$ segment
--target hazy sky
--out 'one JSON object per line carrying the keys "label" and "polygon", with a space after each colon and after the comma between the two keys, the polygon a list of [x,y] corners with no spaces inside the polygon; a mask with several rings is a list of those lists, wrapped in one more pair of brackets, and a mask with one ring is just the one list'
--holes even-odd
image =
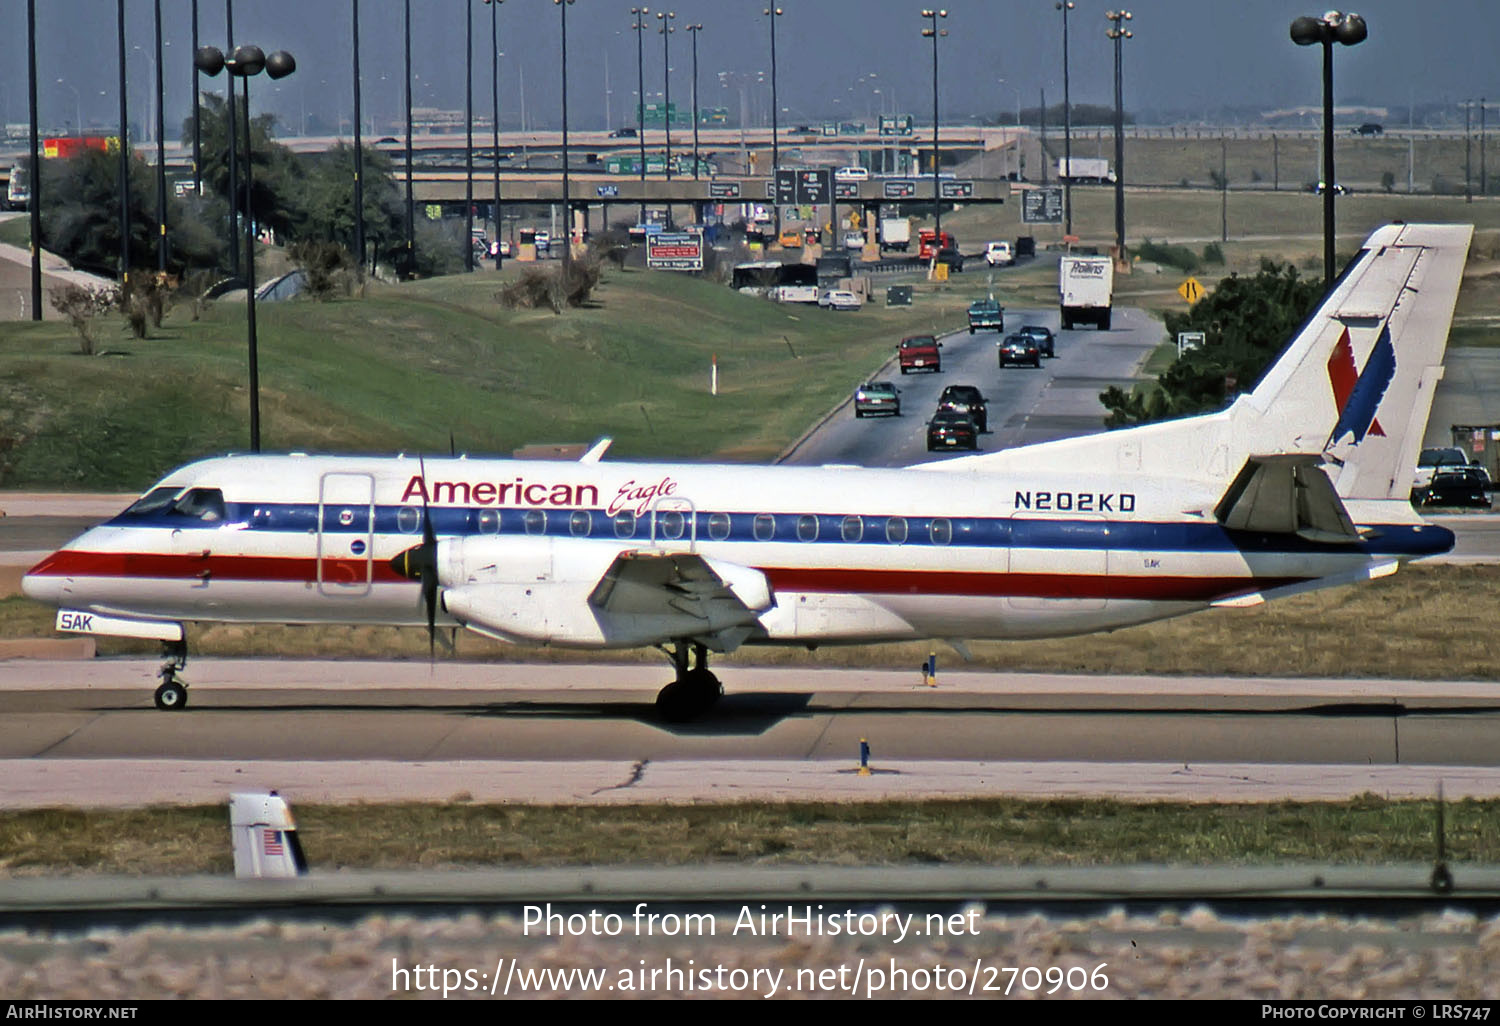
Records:
{"label": "hazy sky", "polygon": [[[1319,49],[1296,47],[1287,34],[1292,17],[1323,12],[1312,3],[1265,0],[1142,0],[1132,6],[1134,38],[1125,42],[1125,105],[1136,112],[1183,111],[1213,120],[1222,108],[1269,109],[1320,103]],[[918,0],[784,0],[777,24],[778,91],[784,124],[852,114],[863,121],[884,106],[931,120],[931,55]],[[1491,0],[1369,0],[1358,7],[1369,23],[1369,40],[1355,48],[1335,47],[1336,100],[1405,109],[1408,102],[1455,104],[1466,97],[1500,96],[1495,54],[1500,38],[1500,5]],[[964,120],[1035,105],[1044,87],[1050,104],[1062,100],[1061,17],[1052,0],[951,0],[939,51],[943,119]],[[259,77],[252,90],[257,111],[273,109],[293,131],[304,116],[347,119],[352,109],[351,0],[239,0],[234,9],[236,42],[292,51],[300,68],[280,84]],[[116,4],[110,0],[37,0],[41,124],[58,131],[77,122],[103,128],[118,120]],[[570,123],[579,129],[604,126],[630,123],[636,91],[636,49],[629,1],[579,0],[568,10]],[[678,30],[670,37],[673,102],[691,103],[691,39],[682,26],[700,21],[700,104],[740,107],[740,89],[721,87],[718,72],[769,72],[769,30],[762,0],[682,0],[672,5]],[[542,128],[560,123],[559,8],[550,0],[507,0],[499,10],[502,125],[519,128],[523,89],[527,122]],[[416,106],[463,107],[464,0],[412,0]],[[383,123],[400,116],[402,101],[402,0],[363,0],[360,4],[364,114]],[[1069,18],[1073,102],[1112,104],[1112,58],[1103,3],[1078,0]],[[9,123],[26,121],[26,0],[0,0],[0,115]],[[190,0],[161,0],[166,41],[168,136],[174,136],[191,101]],[[126,0],[130,119],[147,122],[154,82],[153,0]],[[489,6],[469,0],[475,15],[475,109],[489,110]],[[662,90],[663,56],[655,5],[644,39],[647,100]],[[199,0],[201,41],[224,46],[225,0]],[[755,121],[769,109],[769,85],[750,85],[746,95]],[[221,91],[223,76],[204,87]]]}

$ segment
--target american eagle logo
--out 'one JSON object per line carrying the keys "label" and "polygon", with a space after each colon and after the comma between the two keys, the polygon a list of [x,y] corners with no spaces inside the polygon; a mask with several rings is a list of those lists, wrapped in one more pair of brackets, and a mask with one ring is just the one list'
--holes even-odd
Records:
{"label": "american eagle logo", "polygon": [[1349,434],[1356,445],[1368,434],[1383,437],[1385,432],[1376,418],[1376,412],[1394,376],[1396,361],[1388,325],[1383,325],[1362,370],[1357,369],[1348,329],[1345,327],[1327,363],[1329,378],[1339,417],[1330,442],[1337,443]]}

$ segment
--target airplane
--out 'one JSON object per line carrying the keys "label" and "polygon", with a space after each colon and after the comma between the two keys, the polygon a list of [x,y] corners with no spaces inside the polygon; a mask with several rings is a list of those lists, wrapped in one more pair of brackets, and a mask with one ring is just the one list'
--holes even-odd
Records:
{"label": "airplane", "polygon": [[898,469],[611,462],[604,438],[576,461],[287,454],[212,457],[174,470],[121,513],[43,559],[22,579],[25,595],[57,607],[58,630],[161,640],[165,659],[154,703],[165,711],[186,707],[184,621],[422,625],[463,628],[508,642],[599,650],[656,646],[676,670],[657,698],[658,715],[675,722],[704,714],[724,692],[708,658],[750,644],[807,646],[923,639],[1020,639],[1076,635],[1384,577],[1405,561],[1448,551],[1455,537],[1414,512],[1408,494],[1437,380],[1473,226],[1397,224],[1376,229],[1318,307],[1254,386],[1219,412]]}

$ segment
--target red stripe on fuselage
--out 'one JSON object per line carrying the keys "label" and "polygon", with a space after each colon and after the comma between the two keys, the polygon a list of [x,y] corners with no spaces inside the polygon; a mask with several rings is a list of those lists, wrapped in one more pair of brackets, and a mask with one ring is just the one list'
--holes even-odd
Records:
{"label": "red stripe on fuselage", "polygon": [[[1258,578],[1231,576],[1144,576],[796,567],[761,569],[775,589],[788,592],[1098,599],[1108,598],[1167,601],[1207,601],[1229,595],[1297,583],[1311,578],[1293,577]],[[46,558],[29,572],[33,576],[167,579],[200,579],[246,581],[307,583],[317,580],[317,559],[296,557],[123,553],[62,550]],[[324,559],[323,581],[353,582],[365,580],[367,561],[356,559]],[[375,560],[371,566],[376,583],[406,583],[385,560]]]}

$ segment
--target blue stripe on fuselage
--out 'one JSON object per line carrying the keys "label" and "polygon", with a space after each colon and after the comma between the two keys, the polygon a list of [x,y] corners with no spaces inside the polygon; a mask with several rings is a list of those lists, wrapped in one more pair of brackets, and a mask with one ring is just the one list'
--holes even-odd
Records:
{"label": "blue stripe on fuselage", "polygon": [[[1292,535],[1229,530],[1211,523],[987,517],[910,517],[774,513],[774,532],[767,538],[756,533],[757,513],[730,513],[727,533],[722,533],[722,514],[699,511],[695,513],[696,539],[701,543],[734,542],[817,542],[821,544],[951,546],[978,548],[1143,551],[1149,552],[1356,553],[1371,556],[1422,556],[1447,552],[1454,544],[1453,532],[1435,525],[1377,525],[1360,542],[1347,545],[1311,541]],[[535,534],[648,543],[651,537],[649,514],[636,518],[633,534],[617,535],[615,518],[602,510],[496,508],[492,507],[430,507],[433,529],[440,536],[524,535]],[[318,528],[318,505],[227,503],[228,524],[242,530],[308,534]],[[421,541],[420,507],[382,506],[375,508],[374,534],[410,537],[414,545]],[[224,526],[165,511],[141,515],[118,515],[105,526],[174,529]],[[357,509],[349,524],[340,523],[341,507],[324,507],[324,533],[360,535],[372,533],[363,509]],[[893,522],[905,520],[905,541],[888,541],[887,532]],[[817,518],[816,538],[801,537],[810,533],[807,517]],[[576,514],[587,514],[587,531]],[[683,538],[692,533],[684,521]],[[658,539],[667,539],[658,523]],[[945,523],[950,541],[943,541]],[[538,524],[535,513],[546,514]]]}

